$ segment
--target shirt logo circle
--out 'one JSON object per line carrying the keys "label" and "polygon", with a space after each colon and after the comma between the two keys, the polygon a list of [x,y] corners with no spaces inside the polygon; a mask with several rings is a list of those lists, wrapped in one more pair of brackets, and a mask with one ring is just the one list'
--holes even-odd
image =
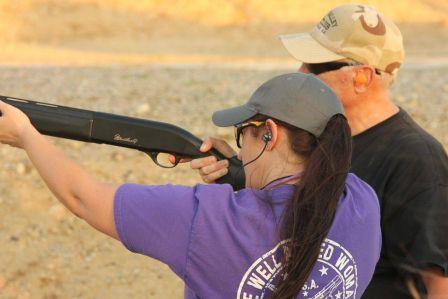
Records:
{"label": "shirt logo circle", "polygon": [[[313,269],[307,281],[302,288],[298,298],[322,299],[324,298],[341,299],[356,298],[356,292],[358,284],[357,268],[355,260],[349,251],[336,242],[328,238],[322,243],[319,256]],[[240,283],[237,294],[237,299],[258,299],[267,298],[272,294],[275,289],[275,285],[282,267],[281,262],[281,257],[284,253],[285,245],[289,240],[283,240],[272,249],[264,254],[251,265],[244,275]]]}

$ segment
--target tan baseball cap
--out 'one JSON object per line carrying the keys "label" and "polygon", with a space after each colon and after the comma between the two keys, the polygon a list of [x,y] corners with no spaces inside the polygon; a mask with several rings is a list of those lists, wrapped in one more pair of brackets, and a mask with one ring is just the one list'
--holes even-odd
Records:
{"label": "tan baseball cap", "polygon": [[292,56],[305,63],[321,63],[345,59],[350,59],[360,63],[372,66],[395,76],[404,59],[403,42],[401,32],[395,24],[372,7],[367,5],[345,4],[335,8],[328,13],[310,33],[304,33],[279,36],[283,44]]}

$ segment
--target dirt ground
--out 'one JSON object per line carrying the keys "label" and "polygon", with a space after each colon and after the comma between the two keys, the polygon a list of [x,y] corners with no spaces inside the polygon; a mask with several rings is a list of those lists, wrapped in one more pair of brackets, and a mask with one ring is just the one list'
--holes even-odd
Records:
{"label": "dirt ground", "polygon": [[[199,24],[186,20],[165,20],[159,16],[139,19],[138,15],[124,15],[115,8],[101,8],[104,1],[78,0],[65,1],[33,0],[30,6],[20,6],[18,1],[2,1],[0,7],[0,41],[6,32],[10,34],[0,48],[0,94],[52,103],[173,123],[182,127],[201,137],[218,136],[233,144],[233,130],[213,128],[210,117],[213,111],[243,103],[258,85],[272,76],[297,70],[297,65],[274,37],[280,33],[291,33],[310,28],[307,24],[290,24],[278,22],[279,15],[272,23],[231,26],[208,26],[206,21]],[[152,259],[130,253],[118,242],[105,237],[69,213],[50,193],[22,151],[0,144],[0,298],[183,298],[183,283],[166,266]],[[408,58],[392,89],[393,100],[409,112],[421,125],[448,147],[448,32],[445,21],[428,24],[402,24]],[[159,168],[143,153],[122,148],[51,138],[53,142],[96,177],[106,181],[118,183],[127,182],[146,184],[174,183],[192,185],[199,182],[198,176],[185,165],[169,170]],[[444,0],[412,0],[412,3],[429,3],[424,11],[426,17],[437,16],[441,21],[448,12]],[[237,5],[237,13],[225,15],[224,21],[248,10]],[[70,5],[78,3],[88,4],[75,9]],[[244,3],[244,1],[220,1],[228,3]],[[123,3],[127,1],[115,0],[109,3]],[[214,1],[201,1],[211,6]],[[106,25],[96,22],[103,19]]]}
{"label": "dirt ground", "polygon": [[[183,284],[167,267],[154,260],[127,252],[119,242],[104,237],[82,221],[69,214],[48,191],[22,151],[1,145],[0,194],[0,298],[181,298]],[[102,67],[80,68],[36,67],[0,68],[0,90],[5,94],[72,106],[170,122],[190,130],[199,136],[218,135],[231,142],[233,132],[225,129],[218,130],[210,125],[210,114],[217,109],[231,106],[244,100],[263,81],[270,77],[290,70],[260,70],[201,68],[167,68],[142,66],[138,67]],[[58,139],[52,139],[71,157],[82,164],[97,177],[114,183],[127,182],[150,184],[159,184],[171,182],[190,185],[198,182],[197,176],[184,166],[174,170],[158,169],[146,155],[135,151],[109,146],[88,144]],[[410,112],[419,123],[448,147],[448,97],[447,67],[430,69],[406,69],[402,71],[393,89],[393,97],[397,103]]]}

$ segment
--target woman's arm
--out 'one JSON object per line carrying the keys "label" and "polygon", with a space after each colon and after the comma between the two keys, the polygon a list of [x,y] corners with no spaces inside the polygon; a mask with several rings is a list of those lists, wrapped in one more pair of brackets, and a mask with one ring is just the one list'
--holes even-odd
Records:
{"label": "woman's arm", "polygon": [[115,228],[113,212],[113,201],[118,185],[102,183],[93,178],[79,165],[66,156],[64,153],[52,144],[32,126],[26,115],[18,109],[5,103],[0,101],[0,110],[3,114],[0,118],[0,142],[8,144],[12,146],[24,149],[33,164],[48,187],[57,198],[62,203],[72,212],[100,231],[112,237],[118,239],[117,233]]}

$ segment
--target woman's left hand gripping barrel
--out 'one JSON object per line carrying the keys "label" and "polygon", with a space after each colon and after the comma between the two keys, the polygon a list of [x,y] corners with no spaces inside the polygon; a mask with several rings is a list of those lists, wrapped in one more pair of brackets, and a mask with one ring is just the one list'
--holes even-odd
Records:
{"label": "woman's left hand gripping barrel", "polygon": [[17,108],[6,103],[0,100],[0,143],[7,144],[11,146],[20,148],[24,148],[27,134],[34,129],[27,115]]}

